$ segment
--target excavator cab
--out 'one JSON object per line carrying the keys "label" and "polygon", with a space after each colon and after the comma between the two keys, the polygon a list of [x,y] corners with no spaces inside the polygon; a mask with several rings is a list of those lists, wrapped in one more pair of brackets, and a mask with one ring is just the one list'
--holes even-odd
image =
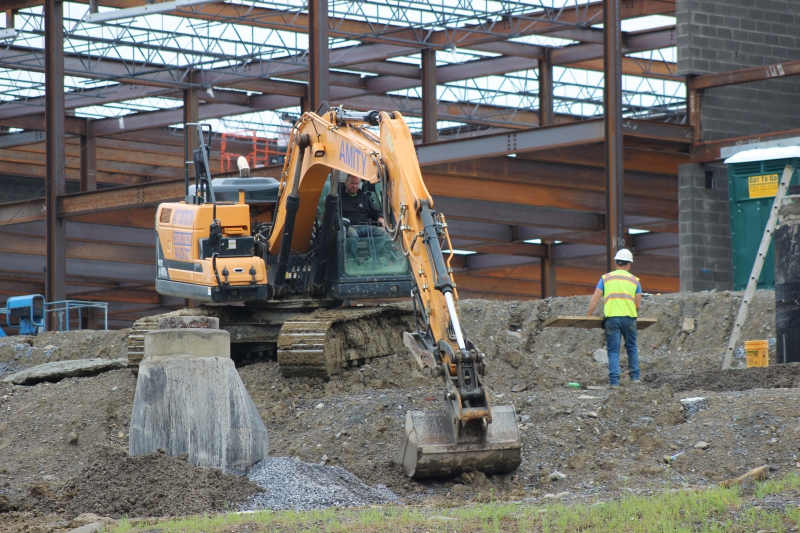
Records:
{"label": "excavator cab", "polygon": [[[336,242],[333,260],[329,260],[326,282],[329,297],[345,300],[364,298],[406,298],[413,286],[408,260],[402,252],[399,242],[392,241],[383,229],[376,224],[358,226],[352,225],[342,215],[339,207],[336,216]],[[346,177],[345,173],[333,170],[322,190],[317,208],[317,228],[322,226],[326,199],[330,192],[332,181],[343,182]],[[370,184],[366,182],[361,185],[367,195],[381,209],[381,184]]]}

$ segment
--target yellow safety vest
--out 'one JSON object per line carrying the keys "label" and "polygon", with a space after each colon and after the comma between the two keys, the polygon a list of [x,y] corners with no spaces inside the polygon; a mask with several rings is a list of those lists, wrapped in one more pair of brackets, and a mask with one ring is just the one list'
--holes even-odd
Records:
{"label": "yellow safety vest", "polygon": [[607,317],[617,317],[622,316],[637,317],[637,312],[635,302],[635,297],[637,289],[639,285],[639,279],[625,270],[620,269],[606,274],[602,277],[604,285],[604,315]]}

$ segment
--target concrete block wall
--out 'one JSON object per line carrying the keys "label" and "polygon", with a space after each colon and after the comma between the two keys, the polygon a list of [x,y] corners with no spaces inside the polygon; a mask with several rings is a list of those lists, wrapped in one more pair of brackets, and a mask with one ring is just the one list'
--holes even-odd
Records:
{"label": "concrete block wall", "polygon": [[[678,72],[683,75],[710,74],[800,60],[800,0],[676,0],[676,24]],[[730,240],[727,170],[724,165],[684,165],[679,172],[679,192],[681,260],[681,290],[731,289],[733,285]],[[700,93],[701,124],[700,139],[708,141],[800,128],[800,76],[796,76],[705,90]],[[706,171],[714,173],[713,190],[705,189]]]}
{"label": "concrete block wall", "polygon": [[[727,177],[723,166],[688,164],[679,166],[679,237],[681,280],[680,286],[682,291],[696,291],[733,287]],[[707,188],[709,177],[706,172],[713,172],[713,188]]]}

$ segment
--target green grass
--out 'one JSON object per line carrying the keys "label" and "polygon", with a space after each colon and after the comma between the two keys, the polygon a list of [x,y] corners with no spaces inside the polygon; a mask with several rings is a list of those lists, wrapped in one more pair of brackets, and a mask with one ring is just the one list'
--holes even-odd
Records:
{"label": "green grass", "polygon": [[517,532],[524,533],[589,532],[653,533],[698,532],[750,532],[762,530],[778,533],[800,530],[800,507],[795,503],[785,510],[760,507],[764,500],[781,494],[796,502],[800,499],[800,474],[791,474],[782,478],[757,484],[752,494],[743,494],[740,488],[712,488],[699,492],[667,492],[650,496],[631,496],[609,502],[537,505],[494,501],[458,507],[438,507],[387,506],[344,510],[332,509],[304,512],[291,511],[242,514],[235,513],[157,521],[121,520],[106,530],[110,533],[131,533],[156,529],[166,533],[253,533],[270,532],[389,533],[410,531],[436,533],[484,533]]}

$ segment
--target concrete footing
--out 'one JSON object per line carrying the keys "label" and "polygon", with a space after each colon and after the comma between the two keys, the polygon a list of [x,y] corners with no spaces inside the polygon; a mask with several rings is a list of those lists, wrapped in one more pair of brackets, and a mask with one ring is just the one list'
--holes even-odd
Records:
{"label": "concrete footing", "polygon": [[172,457],[188,453],[188,462],[199,466],[218,468],[226,472],[241,473],[268,455],[268,441],[267,430],[239,376],[230,357],[229,335],[226,331],[206,329],[175,329],[153,331],[145,335],[145,356],[140,364],[130,430],[129,455],[141,455],[162,449]]}

